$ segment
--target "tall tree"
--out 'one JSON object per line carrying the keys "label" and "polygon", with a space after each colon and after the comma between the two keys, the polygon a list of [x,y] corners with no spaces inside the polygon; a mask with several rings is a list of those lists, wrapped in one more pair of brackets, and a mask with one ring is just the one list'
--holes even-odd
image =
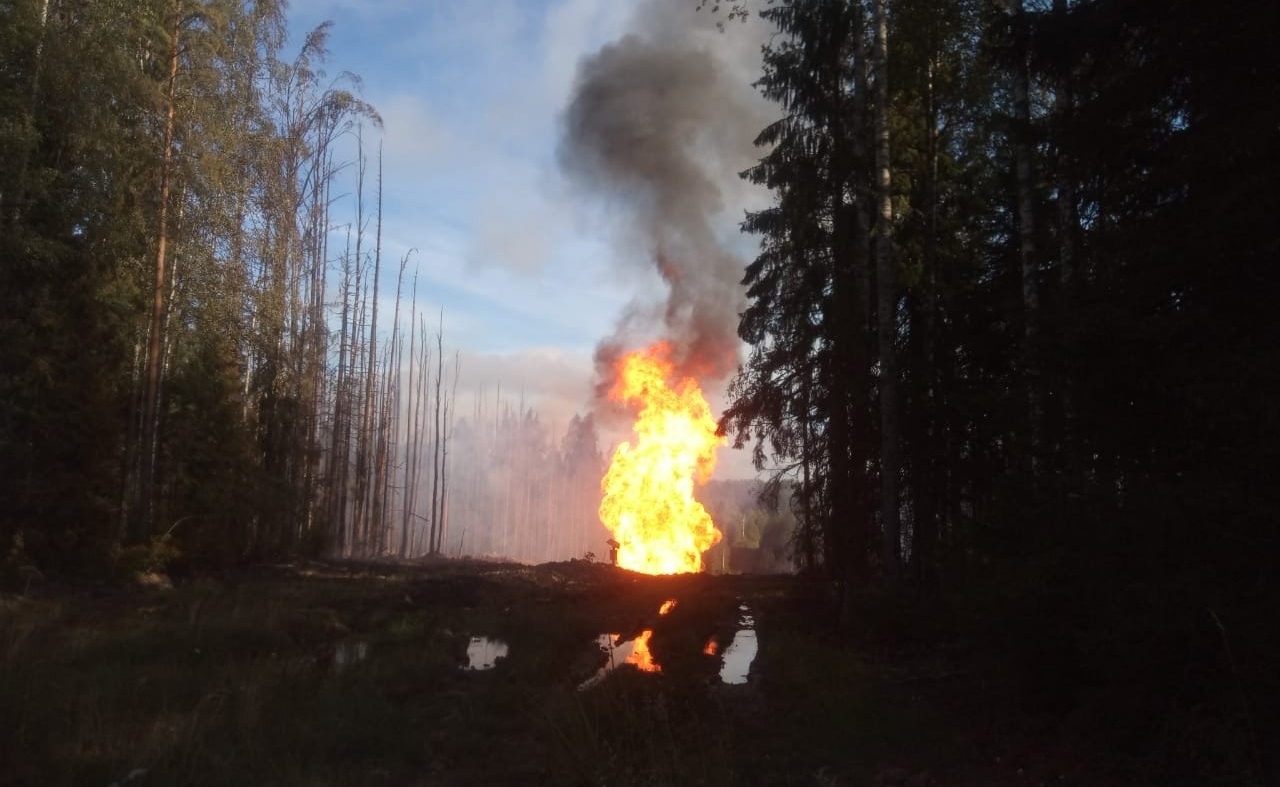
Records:
{"label": "tall tree", "polygon": [[1029,26],[1023,0],[1008,0],[1009,25],[1011,29],[1012,130],[1017,189],[1018,243],[1023,311],[1025,396],[1027,400],[1027,431],[1024,462],[1032,478],[1038,473],[1043,411],[1040,366],[1040,268],[1035,239],[1036,231],[1031,99]]}
{"label": "tall tree", "polygon": [[159,182],[159,211],[154,269],[154,280],[148,337],[140,448],[141,472],[138,482],[139,495],[129,540],[139,542],[150,536],[153,525],[154,494],[160,410],[160,395],[163,337],[166,312],[166,270],[169,234],[170,194],[174,163],[175,124],[181,36],[184,19],[181,0],[174,0],[167,14],[167,80],[164,92],[165,111]]}
{"label": "tall tree", "polygon": [[119,407],[127,398],[131,319],[144,286],[137,272],[146,251],[151,215],[138,195],[154,193],[149,102],[153,81],[138,66],[138,42],[151,41],[142,8],[103,4],[74,8],[52,1],[9,4],[0,30],[0,106],[0,150],[6,162],[0,175],[0,382],[0,487],[9,503],[0,518],[0,536],[7,545],[18,532],[41,565],[94,566],[102,561],[115,537],[117,521],[112,510],[122,481],[117,457],[125,439]]}
{"label": "tall tree", "polygon": [[775,191],[776,205],[748,216],[743,228],[762,235],[763,252],[746,270],[745,284],[752,302],[741,319],[740,334],[754,349],[731,389],[732,402],[721,422],[739,445],[754,437],[758,466],[771,454],[783,461],[782,473],[798,468],[809,481],[795,492],[809,518],[800,523],[802,538],[821,544],[823,564],[832,577],[849,585],[866,581],[865,567],[871,542],[870,443],[871,342],[870,321],[872,166],[868,136],[870,131],[865,16],[861,3],[816,0],[769,7],[762,14],[779,27],[783,36],[765,50],[765,73],[759,84],[765,96],[781,103],[786,115],[763,131],[757,142],[772,149],[746,177]]}
{"label": "tall tree", "polygon": [[874,0],[874,22],[875,32],[872,68],[875,74],[875,98],[874,121],[876,144],[875,156],[877,217],[875,235],[875,257],[879,403],[880,411],[880,491],[881,499],[880,514],[883,540],[882,555],[885,568],[891,578],[896,579],[900,571],[899,454],[897,339],[897,280],[893,256],[894,223],[891,166],[888,46],[888,13],[886,0]]}
{"label": "tall tree", "polygon": [[439,538],[443,526],[441,489],[443,472],[444,426],[442,411],[443,405],[444,354],[443,349],[443,309],[440,315],[440,326],[436,332],[437,348],[437,364],[435,384],[435,409],[433,430],[430,527],[429,552],[436,555],[439,551]]}

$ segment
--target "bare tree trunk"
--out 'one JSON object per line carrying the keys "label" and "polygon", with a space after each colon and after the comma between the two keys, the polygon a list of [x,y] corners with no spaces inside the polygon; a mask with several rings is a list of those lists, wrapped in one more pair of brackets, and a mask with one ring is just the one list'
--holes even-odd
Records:
{"label": "bare tree trunk", "polygon": [[[375,410],[376,331],[378,312],[378,291],[380,280],[382,213],[382,158],[380,145],[379,149],[377,199],[377,225],[375,242],[372,311],[369,326],[364,402],[364,410],[361,433],[361,445],[359,467],[362,503],[360,517],[366,543],[373,531],[374,504],[372,500],[365,499],[376,497],[377,493],[370,460],[373,450]],[[366,551],[370,548],[367,542]]]}
{"label": "bare tree trunk", "polygon": [[432,490],[429,551],[435,555],[439,550],[439,533],[440,519],[438,507],[441,475],[442,427],[441,418],[442,410],[443,354],[442,343],[443,321],[443,308],[440,314],[437,335],[437,371],[435,383],[435,393],[434,434],[432,470]]}
{"label": "bare tree trunk", "polygon": [[447,472],[448,466],[448,447],[452,434],[453,412],[456,402],[457,387],[460,368],[460,356],[455,352],[455,359],[452,391],[445,403],[444,414],[444,434],[441,454],[440,477],[441,495],[439,541],[438,549],[443,546],[447,550],[445,538],[447,532],[449,488]]}
{"label": "bare tree trunk", "polygon": [[393,323],[386,367],[384,374],[386,391],[384,409],[384,434],[385,448],[382,463],[382,481],[384,549],[389,549],[390,533],[391,469],[397,465],[398,443],[396,437],[399,433],[401,393],[399,365],[402,357],[402,339],[399,329],[399,316],[404,273],[409,260],[408,253],[401,260],[397,283],[396,303],[393,313]]}
{"label": "bare tree trunk", "polygon": [[331,435],[328,483],[328,516],[335,530],[335,546],[340,554],[346,554],[348,541],[347,523],[345,514],[348,448],[345,441],[347,417],[347,368],[351,291],[354,286],[348,235],[348,247],[343,256],[342,310],[340,320],[338,367],[336,373],[333,412],[333,430]]}
{"label": "bare tree trunk", "polygon": [[[516,457],[509,440],[502,467],[505,475],[501,480],[504,486],[501,495],[501,518],[502,535],[500,543],[500,553],[504,555],[512,555],[514,532],[512,525],[514,518],[515,487]],[[501,397],[500,388],[495,397],[494,432],[494,448],[497,449],[501,444],[501,431],[509,413]]]}
{"label": "bare tree trunk", "polygon": [[415,272],[411,301],[411,314],[409,322],[410,341],[408,350],[409,362],[407,391],[409,396],[408,411],[406,419],[405,442],[404,483],[401,495],[402,507],[402,528],[400,554],[403,559],[409,557],[411,520],[413,505],[411,484],[412,476],[412,467],[415,459],[413,447],[413,430],[415,426],[414,409],[415,401],[413,385],[415,340],[416,336],[415,331],[417,273]]}
{"label": "bare tree trunk", "polygon": [[137,543],[146,540],[151,534],[153,526],[155,479],[158,446],[159,406],[161,380],[164,318],[166,310],[166,272],[170,191],[173,169],[177,79],[179,64],[181,17],[180,0],[173,3],[168,56],[169,68],[166,95],[167,102],[161,172],[159,217],[153,294],[147,359],[146,386],[141,441],[141,471],[139,500],[130,541]]}
{"label": "bare tree trunk", "polygon": [[[429,372],[430,354],[429,336],[424,317],[419,315],[421,345],[419,363],[420,370],[417,395],[418,402],[415,408],[417,417],[414,427],[413,471],[411,485],[413,506],[415,510],[414,519],[428,521],[416,514],[417,495],[422,483],[422,466],[423,446],[429,430],[428,409],[430,402]],[[425,528],[421,528],[418,537],[419,544],[427,532]],[[423,554],[419,548],[415,553]]]}
{"label": "bare tree trunk", "polygon": [[[301,395],[311,402],[301,434],[294,434],[293,439],[302,443],[291,446],[290,452],[300,453],[301,469],[290,474],[301,474],[301,491],[286,515],[302,520],[285,531],[287,535],[282,547],[287,549],[307,535],[314,533],[316,512],[320,510],[317,490],[324,460],[321,451],[315,450],[320,444],[320,417],[330,385],[327,369],[327,343],[319,339],[326,323],[325,307],[328,270],[328,244],[332,178],[327,174],[313,190],[313,202],[319,207],[309,211],[310,231],[315,240],[305,254],[310,254],[311,280],[308,308],[310,329],[306,333],[308,341],[293,351],[309,362],[305,377],[301,382]],[[322,136],[315,157],[318,167],[322,161],[326,173],[333,172],[326,134]],[[297,517],[299,506],[303,507],[304,517]],[[296,227],[296,218],[290,217],[291,227]]]}
{"label": "bare tree trunk", "polygon": [[356,190],[356,289],[352,323],[350,373],[351,381],[349,423],[348,430],[351,435],[354,464],[351,470],[352,500],[349,515],[354,554],[363,555],[366,549],[363,518],[364,499],[367,489],[364,477],[366,460],[364,427],[365,419],[364,382],[359,378],[366,368],[364,353],[367,348],[363,340],[365,322],[368,316],[368,291],[365,283],[367,278],[363,246],[365,226],[364,203],[364,189],[367,161],[364,154],[362,127],[357,127]]}

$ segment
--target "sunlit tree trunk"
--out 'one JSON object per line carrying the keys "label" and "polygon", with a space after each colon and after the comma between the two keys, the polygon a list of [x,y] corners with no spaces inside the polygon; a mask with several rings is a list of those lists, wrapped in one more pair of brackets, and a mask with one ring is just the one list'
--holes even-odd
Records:
{"label": "sunlit tree trunk", "polygon": [[169,205],[174,156],[174,139],[176,108],[176,91],[179,61],[182,17],[180,3],[175,1],[171,9],[172,16],[169,27],[168,76],[165,93],[166,107],[160,180],[160,196],[157,241],[146,369],[146,381],[141,438],[141,470],[138,501],[129,541],[142,542],[152,534],[153,522],[159,423],[159,409],[164,339],[167,248],[169,237]]}

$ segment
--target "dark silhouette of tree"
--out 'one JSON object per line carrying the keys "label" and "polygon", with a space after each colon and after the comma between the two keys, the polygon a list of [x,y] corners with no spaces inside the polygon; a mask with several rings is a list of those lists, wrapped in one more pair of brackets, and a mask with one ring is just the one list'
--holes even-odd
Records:
{"label": "dark silhouette of tree", "polygon": [[784,4],[762,12],[785,34],[765,52],[764,95],[782,103],[786,116],[763,131],[757,142],[772,149],[746,177],[775,191],[776,205],[748,216],[743,228],[762,236],[763,252],[746,270],[745,282],[751,302],[741,321],[740,336],[754,347],[750,358],[731,388],[732,402],[721,423],[740,445],[754,437],[758,467],[770,452],[784,460],[782,472],[799,471],[800,535],[806,556],[819,554],[832,577],[846,583],[864,582],[872,535],[871,420],[871,217],[873,161],[870,156],[865,21],[860,6],[839,1]]}
{"label": "dark silhouette of tree", "polygon": [[[1188,679],[1184,657],[1222,664],[1225,633],[1256,648],[1277,629],[1257,611],[1278,600],[1265,557],[1277,552],[1275,491],[1259,474],[1276,462],[1277,327],[1270,304],[1278,290],[1275,180],[1280,174],[1278,68],[1262,31],[1278,29],[1274,4],[1248,3],[1229,12],[1194,3],[810,1],[762,5],[781,32],[767,47],[761,91],[781,104],[785,117],[762,132],[763,158],[746,176],[771,188],[775,202],[743,224],[761,239],[761,254],[745,270],[750,303],[739,326],[752,351],[736,381],[722,425],[739,443],[754,442],[757,462],[796,484],[797,554],[846,587],[895,576],[891,551],[875,563],[871,535],[903,546],[905,593],[974,604],[1005,628],[988,632],[1021,668],[1028,703],[1055,711],[1073,707],[1091,679],[1134,702],[1256,730],[1257,718],[1276,718],[1275,702],[1246,713],[1219,700],[1239,678],[1259,691],[1270,679],[1257,661],[1247,677],[1215,668]],[[1163,749],[1160,780],[1178,781],[1236,761],[1235,775],[1261,780],[1260,735],[1251,731],[1203,748],[1213,767]],[[898,439],[886,414],[886,387],[900,385]],[[900,480],[901,541],[893,539],[894,480]],[[1167,688],[1179,682],[1200,700],[1168,699]]]}

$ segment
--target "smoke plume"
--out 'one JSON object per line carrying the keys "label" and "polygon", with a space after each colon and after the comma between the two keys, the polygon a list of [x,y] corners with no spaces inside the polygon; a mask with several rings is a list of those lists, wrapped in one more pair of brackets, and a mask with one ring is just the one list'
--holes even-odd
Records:
{"label": "smoke plume", "polygon": [[[746,300],[741,285],[743,260],[724,246],[720,237],[741,218],[743,188],[736,174],[759,157],[751,142],[766,121],[753,89],[749,63],[760,51],[749,26],[719,33],[709,12],[697,13],[694,0],[659,0],[642,5],[628,34],[580,62],[575,87],[564,116],[564,132],[559,151],[562,170],[584,196],[610,204],[623,219],[625,243],[646,243],[647,257],[667,286],[664,304],[636,302],[619,319],[615,333],[596,348],[597,374],[603,383],[611,379],[613,359],[655,333],[670,342],[680,371],[704,381],[722,381],[738,364],[737,321]],[[619,260],[635,259],[635,249],[620,249]]]}

